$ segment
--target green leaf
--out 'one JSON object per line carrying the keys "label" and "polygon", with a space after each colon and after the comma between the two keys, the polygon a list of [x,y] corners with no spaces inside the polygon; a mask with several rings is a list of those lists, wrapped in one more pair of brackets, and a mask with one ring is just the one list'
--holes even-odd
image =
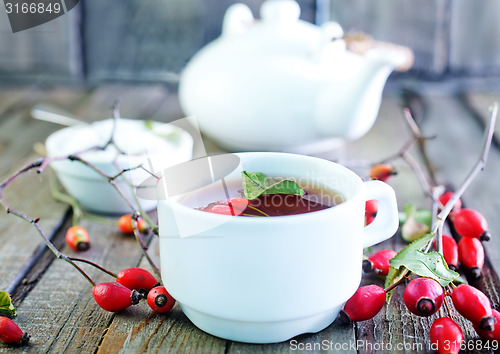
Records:
{"label": "green leaf", "polygon": [[259,172],[252,172],[242,171],[242,183],[245,197],[249,200],[253,200],[262,195],[269,194],[287,194],[304,196],[304,190],[299,187],[297,183],[291,180],[284,179],[276,182],[274,178],[270,177],[263,173]]}
{"label": "green leaf", "polygon": [[145,128],[149,130],[153,130],[154,126],[154,121],[152,120],[145,120],[144,123]]}
{"label": "green leaf", "polygon": [[425,253],[419,250],[413,249],[404,254],[404,256],[398,257],[397,256],[390,261],[391,267],[398,269],[403,267],[422,277],[426,277],[434,279],[444,287],[448,285],[456,279],[459,275],[459,274],[449,269],[442,255],[437,252]]}
{"label": "green leaf", "polygon": [[16,308],[12,305],[11,299],[9,294],[8,293],[4,291],[0,291],[0,314],[15,316],[17,316]]}
{"label": "green leaf", "polygon": [[[403,259],[407,253],[413,250],[422,250],[430,241],[433,238],[434,234],[429,234],[411,243],[401,250],[393,259]],[[385,288],[386,288],[398,282],[403,278],[407,268],[403,267],[399,267],[397,268],[393,267],[391,262],[391,266],[385,280]],[[392,296],[394,290],[387,292],[386,302],[389,303]]]}
{"label": "green leaf", "polygon": [[401,230],[401,236],[405,241],[410,242],[414,241],[426,235],[430,231],[430,227],[431,221],[432,216],[430,211],[426,209],[417,209],[415,205],[405,205],[404,208],[405,218]]}

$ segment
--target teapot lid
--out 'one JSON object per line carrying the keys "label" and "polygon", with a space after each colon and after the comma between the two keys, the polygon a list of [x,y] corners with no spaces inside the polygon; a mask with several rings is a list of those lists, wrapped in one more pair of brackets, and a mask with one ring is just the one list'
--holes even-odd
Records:
{"label": "teapot lid", "polygon": [[260,48],[268,44],[271,50],[279,50],[286,46],[301,50],[305,49],[322,54],[325,45],[331,46],[332,42],[337,42],[335,46],[337,54],[339,49],[344,50],[345,46],[342,39],[343,31],[339,24],[332,22],[328,22],[319,27],[305,21],[299,20],[300,8],[297,2],[293,0],[267,0],[260,6],[260,20],[255,20],[250,9],[245,5],[240,3],[230,6],[226,12],[223,23],[222,39],[236,38],[240,41],[244,41],[246,45],[258,44]]}

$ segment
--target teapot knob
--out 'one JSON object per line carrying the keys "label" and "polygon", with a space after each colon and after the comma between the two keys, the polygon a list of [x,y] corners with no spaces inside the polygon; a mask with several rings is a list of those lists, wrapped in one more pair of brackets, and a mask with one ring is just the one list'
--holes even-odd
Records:
{"label": "teapot knob", "polygon": [[283,23],[291,23],[295,22],[299,19],[300,13],[300,8],[297,2],[292,0],[268,0],[263,3],[260,9],[260,13],[262,20],[266,22]]}
{"label": "teapot knob", "polygon": [[246,31],[250,26],[254,20],[252,13],[250,9],[247,5],[241,3],[237,3],[230,6],[227,10],[224,16],[222,28],[222,33],[225,35],[240,34]]}

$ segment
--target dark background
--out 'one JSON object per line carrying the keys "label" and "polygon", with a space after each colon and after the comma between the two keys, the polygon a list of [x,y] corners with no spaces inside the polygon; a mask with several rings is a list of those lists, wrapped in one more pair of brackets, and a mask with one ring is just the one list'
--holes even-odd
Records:
{"label": "dark background", "polygon": [[[84,83],[89,84],[116,80],[125,81],[176,83],[180,72],[186,63],[197,50],[220,34],[222,19],[226,8],[236,0],[83,0],[65,15],[43,25],[17,33],[12,33],[2,1],[0,8],[0,83],[53,82]],[[493,0],[472,1],[468,0],[299,0],[303,20],[319,24],[329,20],[338,21],[346,31],[363,31],[378,39],[408,46],[416,53],[415,65],[409,73],[392,75],[392,80],[418,80],[437,81],[446,79],[457,82],[454,87],[471,86],[496,86],[500,72],[500,2]],[[262,0],[242,0],[250,7],[257,18]]]}

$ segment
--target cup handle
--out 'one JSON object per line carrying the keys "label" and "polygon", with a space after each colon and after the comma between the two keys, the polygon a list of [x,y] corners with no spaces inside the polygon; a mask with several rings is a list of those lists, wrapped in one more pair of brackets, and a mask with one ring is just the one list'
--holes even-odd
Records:
{"label": "cup handle", "polygon": [[378,180],[364,182],[366,194],[366,200],[370,200],[374,199],[378,201],[378,210],[375,218],[372,223],[364,227],[364,234],[363,247],[365,248],[385,240],[393,236],[397,230],[399,224],[397,203],[395,193],[392,187],[386,183]]}

